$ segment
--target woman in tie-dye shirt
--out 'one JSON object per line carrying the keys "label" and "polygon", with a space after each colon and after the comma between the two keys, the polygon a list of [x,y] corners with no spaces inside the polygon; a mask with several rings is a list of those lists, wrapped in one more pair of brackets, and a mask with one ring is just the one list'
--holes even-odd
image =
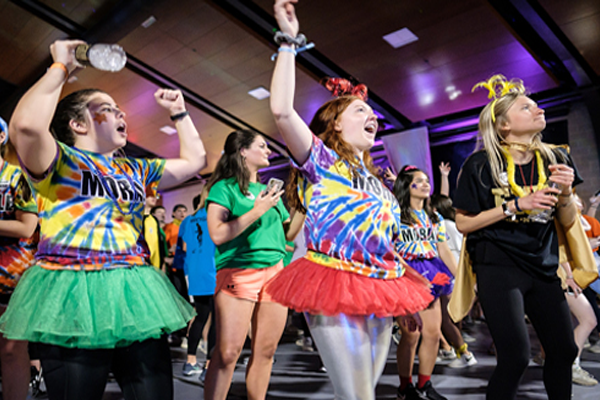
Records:
{"label": "woman in tie-dye shirt", "polygon": [[[453,273],[456,269],[456,262],[447,243],[446,232],[442,216],[431,208],[430,197],[431,188],[428,176],[416,167],[408,165],[401,169],[394,183],[394,193],[400,204],[402,212],[398,250],[403,259],[413,268],[424,276],[432,285],[431,290],[435,300],[424,310],[419,313],[423,322],[422,332],[411,332],[400,324],[402,335],[397,351],[397,360],[400,383],[398,390],[398,398],[403,399],[423,398],[445,400],[433,387],[430,378],[434,368],[441,336],[442,315],[439,296],[451,294],[453,286]],[[412,371],[416,349],[421,335],[421,342],[419,353],[419,373],[416,388],[412,383]],[[472,364],[476,363],[475,358],[469,354]]]}
{"label": "woman in tie-dye shirt", "polygon": [[[395,248],[400,226],[400,211],[397,201],[376,175],[369,153],[377,131],[377,118],[362,96],[348,95],[325,103],[318,111],[309,128],[293,108],[295,77],[294,47],[283,43],[277,59],[271,87],[271,109],[301,177],[297,188],[288,189],[288,193],[299,195],[300,200],[292,201],[293,207],[306,209],[305,235],[308,252],[306,256],[290,264],[269,283],[267,290],[274,300],[304,313],[323,362],[333,383],[336,398],[374,400],[374,390],[388,355],[393,316],[412,314],[426,307],[432,299],[427,286],[417,273],[409,274]],[[275,4],[275,15],[282,32],[294,37],[299,33],[292,0],[278,0]]]}
{"label": "woman in tie-dye shirt", "polygon": [[171,399],[173,394],[170,354],[165,334],[185,327],[193,312],[162,274],[150,264],[146,245],[140,240],[146,187],[164,189],[186,180],[205,166],[205,151],[179,91],[160,89],[154,94],[157,103],[169,112],[177,128],[181,147],[179,159],[149,160],[113,157],[113,153],[127,143],[127,126],[124,112],[120,110],[111,96],[99,90],[89,89],[72,93],[57,103],[68,74],[76,69],[75,49],[82,41],[56,41],[50,48],[54,62],[43,76],[19,101],[10,124],[11,139],[30,182],[36,193],[40,220],[40,240],[36,263],[23,276],[0,323],[0,329],[7,338],[40,342],[38,347],[50,399],[101,399],[110,369],[114,373],[127,399]]}
{"label": "woman in tie-dye shirt", "polygon": [[[25,270],[32,265],[36,246],[36,241],[32,236],[37,225],[37,208],[30,189],[23,177],[20,168],[7,162],[4,157],[7,152],[8,132],[8,127],[5,121],[0,118],[0,256],[0,316],[4,312],[15,287]],[[27,341],[8,339],[0,334],[0,357],[2,365],[2,391],[5,399],[25,399],[29,388],[30,374],[28,347]]]}

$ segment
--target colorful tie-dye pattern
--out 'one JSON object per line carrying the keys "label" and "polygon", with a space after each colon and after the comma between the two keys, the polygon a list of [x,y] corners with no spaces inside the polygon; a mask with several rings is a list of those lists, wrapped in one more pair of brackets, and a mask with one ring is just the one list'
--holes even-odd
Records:
{"label": "colorful tie-dye pattern", "polygon": [[164,169],[165,160],[153,160],[106,157],[102,155],[83,151],[58,143],[57,156],[45,177],[40,180],[28,177],[37,194],[41,231],[36,259],[41,267],[51,269],[98,270],[148,264],[148,250],[143,242],[142,225],[146,186],[155,191]]}
{"label": "colorful tie-dye pattern", "polygon": [[299,185],[299,194],[307,211],[304,232],[308,249],[320,254],[310,253],[317,263],[325,266],[354,273],[373,278],[394,279],[402,275],[404,270],[402,261],[393,243],[399,239],[400,209],[396,199],[377,177],[373,176],[364,166],[358,170],[358,175],[353,177],[347,164],[332,150],[326,147],[320,139],[314,136],[309,159],[301,166],[294,165],[302,172],[303,177]]}
{"label": "colorful tie-dye pattern", "polygon": [[[33,238],[20,238],[0,237],[0,294],[10,294],[14,289],[18,281],[26,269],[32,265],[37,241]],[[37,213],[37,207],[33,196],[28,201],[23,198],[19,180],[21,176],[21,169],[4,161],[0,173],[0,220],[6,221],[16,219],[16,210],[21,210],[26,212]]]}
{"label": "colorful tie-dye pattern", "polygon": [[443,218],[438,212],[436,214],[440,222],[432,224],[429,218],[424,210],[417,211],[413,210],[413,217],[418,222],[412,225],[401,224],[398,250],[403,259],[407,260],[422,259],[430,259],[438,257],[437,242],[443,242],[447,240],[445,226],[443,222]]}

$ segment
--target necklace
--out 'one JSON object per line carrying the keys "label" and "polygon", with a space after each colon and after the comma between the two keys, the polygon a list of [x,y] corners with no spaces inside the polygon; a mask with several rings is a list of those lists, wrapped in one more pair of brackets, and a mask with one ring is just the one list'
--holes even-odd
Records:
{"label": "necklace", "polygon": [[[531,168],[531,174],[529,187],[530,189],[530,193],[534,192],[533,191],[533,184],[534,172],[535,164],[536,162],[534,157],[533,159],[533,164]],[[521,164],[518,164],[522,180],[524,186],[527,186],[527,182],[526,182],[523,170]]]}
{"label": "necklace", "polygon": [[[520,198],[527,195],[521,186],[518,186],[515,181],[515,165],[513,157],[507,149],[503,147],[502,150],[507,162],[507,179],[513,193]],[[531,182],[531,186],[532,192],[541,190],[544,186],[547,180],[544,168],[542,157],[538,150],[534,150],[536,163],[537,163],[538,175],[538,182],[535,190],[533,190],[533,182]],[[533,173],[533,165],[532,167],[532,175]],[[525,179],[524,182],[525,185]]]}
{"label": "necklace", "polygon": [[[77,148],[72,147],[77,151],[88,161],[90,167],[95,175],[99,177],[104,188],[108,194],[110,199],[122,215],[127,216],[131,215],[135,210],[137,203],[133,202],[134,198],[129,202],[129,211],[124,211],[120,205],[117,196],[113,192],[110,185],[106,180],[106,175],[99,169],[94,161],[83,151]],[[114,163],[122,174],[124,175],[134,193],[132,197],[135,197],[135,185],[133,179],[124,170],[116,160]]]}

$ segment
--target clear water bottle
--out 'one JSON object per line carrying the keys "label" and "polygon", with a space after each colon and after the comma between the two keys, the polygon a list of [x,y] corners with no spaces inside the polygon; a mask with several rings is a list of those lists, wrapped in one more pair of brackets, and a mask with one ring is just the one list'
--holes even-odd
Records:
{"label": "clear water bottle", "polygon": [[[550,209],[542,210],[533,210],[529,217],[531,221],[539,223],[547,223],[551,221],[553,217],[553,214],[556,209],[554,206]],[[556,188],[560,189],[560,187],[556,182],[551,182],[549,186],[551,188]]]}
{"label": "clear water bottle", "polygon": [[125,52],[121,46],[114,44],[98,44],[90,45],[86,44],[77,46],[75,53],[77,61],[85,66],[91,65],[93,67],[100,70],[112,72],[117,72],[124,68],[127,61],[127,57]]}

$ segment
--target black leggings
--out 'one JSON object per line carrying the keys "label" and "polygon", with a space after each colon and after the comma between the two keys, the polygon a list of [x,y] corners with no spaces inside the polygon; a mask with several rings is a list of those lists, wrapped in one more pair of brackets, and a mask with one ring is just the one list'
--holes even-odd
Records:
{"label": "black leggings", "polygon": [[112,370],[126,400],[166,400],[173,399],[173,392],[172,371],[169,346],[165,336],[159,339],[151,339],[135,343],[127,347],[111,349],[89,349],[69,348],[39,343],[37,347],[41,361],[49,399],[54,400],[102,400],[109,373]]}
{"label": "black leggings", "polygon": [[487,390],[486,400],[510,400],[515,398],[519,383],[529,362],[530,356],[530,345],[528,332],[524,317],[527,314],[546,353],[546,357],[543,372],[543,379],[549,400],[571,400],[572,364],[578,352],[574,339],[569,309],[558,279],[549,283],[533,277],[517,267],[485,265],[476,265],[479,298],[497,351],[497,365],[489,382]]}
{"label": "black leggings", "polygon": [[210,315],[212,314],[212,319],[208,334],[207,353],[206,357],[209,361],[216,341],[216,329],[214,305],[214,300],[212,295],[208,296],[193,296],[194,300],[194,304],[197,314],[190,328],[188,343],[188,355],[196,355],[198,345],[201,339],[204,327]]}

